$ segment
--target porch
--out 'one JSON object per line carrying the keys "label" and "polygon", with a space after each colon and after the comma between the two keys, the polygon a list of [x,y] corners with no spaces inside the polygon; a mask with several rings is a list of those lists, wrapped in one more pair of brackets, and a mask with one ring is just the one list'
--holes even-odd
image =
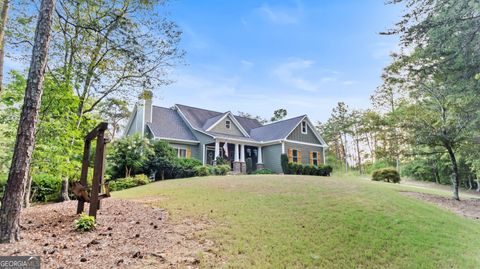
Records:
{"label": "porch", "polygon": [[245,174],[249,171],[253,171],[264,168],[262,156],[262,147],[251,143],[242,143],[237,141],[221,140],[217,139],[214,143],[211,143],[204,146],[204,164],[213,165],[217,165],[217,161],[219,157],[223,158],[230,166],[233,173]]}

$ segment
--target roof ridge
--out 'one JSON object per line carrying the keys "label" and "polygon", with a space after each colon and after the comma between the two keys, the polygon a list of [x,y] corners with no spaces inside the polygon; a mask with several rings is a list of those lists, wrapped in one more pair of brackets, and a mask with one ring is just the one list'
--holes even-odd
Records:
{"label": "roof ridge", "polygon": [[187,105],[179,104],[175,104],[175,106],[183,106],[185,107],[197,109],[206,111],[218,113],[224,114],[227,112],[221,112],[207,109],[196,107],[191,106]]}
{"label": "roof ridge", "polygon": [[281,120],[265,124],[259,127],[253,129],[263,128],[262,127],[270,126],[275,124],[284,122],[290,120],[296,119],[298,118],[302,118],[306,116],[307,115],[302,115],[300,116],[299,116],[291,118]]}

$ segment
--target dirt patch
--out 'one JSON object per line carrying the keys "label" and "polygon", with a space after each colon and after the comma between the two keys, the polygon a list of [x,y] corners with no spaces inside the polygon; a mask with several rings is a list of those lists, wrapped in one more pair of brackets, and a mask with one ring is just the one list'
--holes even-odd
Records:
{"label": "dirt patch", "polygon": [[480,221],[480,199],[464,199],[460,201],[455,200],[452,198],[445,197],[429,194],[424,193],[408,192],[401,192],[408,196],[417,198],[424,201],[434,204],[447,209],[457,214],[458,215]]}
{"label": "dirt patch", "polygon": [[26,209],[22,213],[22,241],[11,244],[0,244],[0,254],[5,255],[40,255],[43,268],[175,268],[179,267],[196,268],[201,267],[201,260],[216,256],[213,252],[214,246],[213,242],[199,237],[200,232],[212,226],[213,222],[186,220],[179,223],[172,223],[168,221],[168,213],[164,210],[147,206],[140,203],[110,198],[103,201],[97,216],[97,227],[93,232],[79,233],[74,230],[74,221],[76,217],[76,201],[36,206]]}

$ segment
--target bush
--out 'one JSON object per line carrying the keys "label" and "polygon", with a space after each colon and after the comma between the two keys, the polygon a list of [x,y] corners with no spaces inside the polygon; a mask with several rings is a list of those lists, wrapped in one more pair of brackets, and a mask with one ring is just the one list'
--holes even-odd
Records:
{"label": "bush", "polygon": [[140,175],[135,175],[134,179],[133,177],[133,182],[138,186],[142,185],[146,185],[146,184],[150,183],[150,179],[145,175],[143,174],[138,174]]}
{"label": "bush", "polygon": [[372,176],[372,180],[375,181],[382,181],[394,183],[399,183],[401,179],[400,180],[400,176],[397,170],[393,168],[382,168],[384,169],[379,169],[373,172]]}
{"label": "bush", "polygon": [[230,170],[230,165],[216,165],[211,167],[211,174],[216,175],[226,175],[231,169]]}
{"label": "bush", "polygon": [[201,166],[197,166],[193,169],[195,170],[195,175],[200,177],[207,176],[211,175],[211,168],[209,166],[199,165]]}
{"label": "bush", "polygon": [[32,176],[31,191],[31,200],[34,202],[42,202],[57,201],[59,197],[61,188],[61,178],[53,175],[43,173],[37,174],[34,173]]}
{"label": "bush", "polygon": [[254,174],[275,174],[272,170],[264,168],[265,169],[260,169],[253,172],[251,173]]}
{"label": "bush", "polygon": [[95,227],[95,219],[93,216],[89,216],[85,214],[81,214],[80,218],[76,220],[75,221],[75,230],[80,231],[90,231],[94,229]]}
{"label": "bush", "polygon": [[310,165],[303,165],[302,168],[302,175],[311,175],[311,172],[313,172]]}
{"label": "bush", "polygon": [[288,155],[286,154],[281,154],[281,164],[282,170],[284,174],[290,174],[289,165],[288,161],[289,163]]}
{"label": "bush", "polygon": [[216,159],[216,165],[226,165],[230,163],[231,162],[227,159],[223,157],[219,156]]}
{"label": "bush", "polygon": [[134,177],[118,179],[113,181],[109,181],[109,187],[110,191],[117,191],[143,185],[150,183],[150,181],[148,177],[142,174]]}
{"label": "bush", "polygon": [[333,170],[333,168],[329,165],[320,165],[318,168],[317,175],[322,176],[330,176]]}
{"label": "bush", "polygon": [[251,174],[253,170],[253,165],[252,158],[246,158],[245,161],[246,168],[246,172],[247,174]]}
{"label": "bush", "polygon": [[175,167],[173,168],[172,175],[173,178],[183,178],[192,177],[196,175],[195,170],[196,172],[195,167],[203,165],[202,164],[202,162],[196,159],[192,158],[188,159],[184,158],[178,158],[175,162]]}

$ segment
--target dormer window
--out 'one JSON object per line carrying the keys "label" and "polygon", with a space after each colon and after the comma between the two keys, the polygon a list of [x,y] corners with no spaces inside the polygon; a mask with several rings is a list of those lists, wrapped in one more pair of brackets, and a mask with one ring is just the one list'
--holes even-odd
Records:
{"label": "dormer window", "polygon": [[225,127],[228,129],[230,129],[231,125],[231,123],[228,119],[225,123]]}
{"label": "dormer window", "polygon": [[307,134],[307,123],[306,121],[302,121],[301,126],[301,130],[302,134]]}

